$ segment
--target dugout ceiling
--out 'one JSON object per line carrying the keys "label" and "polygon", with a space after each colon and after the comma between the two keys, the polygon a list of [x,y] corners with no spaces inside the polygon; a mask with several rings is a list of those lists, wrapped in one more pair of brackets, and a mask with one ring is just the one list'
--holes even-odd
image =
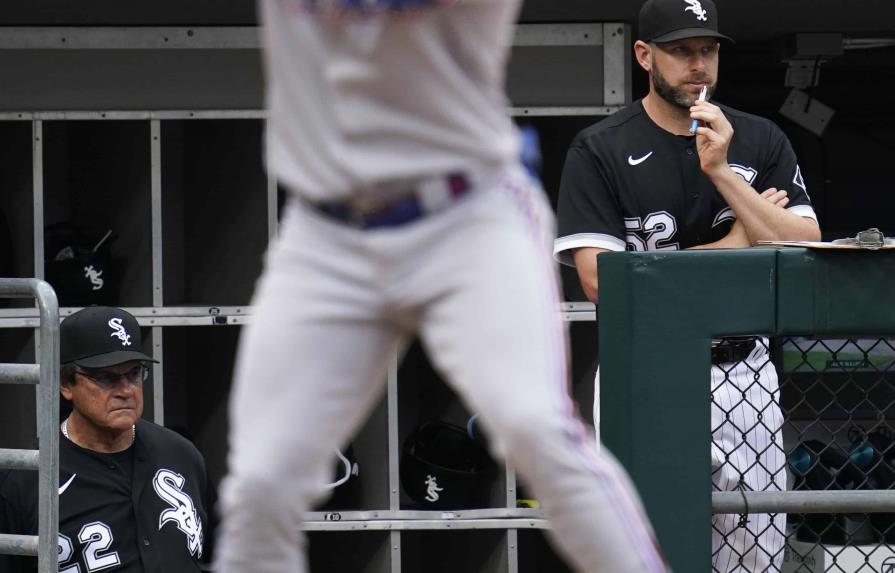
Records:
{"label": "dugout ceiling", "polygon": [[[178,26],[254,25],[256,21],[254,0],[187,0],[135,0],[131,2],[120,2],[116,0],[87,0],[76,2],[65,0],[20,0],[16,2],[4,2],[0,20],[1,26],[40,26],[121,25]],[[722,15],[722,26],[726,33],[740,41],[762,41],[796,31],[835,31],[854,34],[892,33],[892,24],[895,20],[895,3],[888,0],[785,0],[716,0]],[[526,0],[521,19],[527,22],[568,22],[623,21],[634,23],[640,2],[633,0]]]}
{"label": "dugout ceiling", "polygon": [[[843,54],[822,64],[818,84],[809,90],[811,97],[836,110],[828,131],[821,138],[777,113],[791,90],[784,82],[786,67],[782,57],[784,40],[796,33],[835,32],[850,40],[880,39],[895,42],[895,1],[884,0],[715,0],[722,14],[721,29],[737,40],[737,45],[723,48],[718,101],[774,120],[783,127],[795,147],[825,231],[835,238],[875,225],[895,236],[895,194],[891,193],[890,159],[895,146],[895,111],[890,104],[895,87],[895,46],[845,50]],[[201,50],[189,45],[199,38],[182,38],[185,49],[115,51],[64,49],[1,49],[13,33],[3,27],[119,27],[172,27],[186,33],[187,26],[229,32],[252,35],[256,23],[255,0],[135,0],[123,3],[117,0],[9,0],[0,11],[0,70],[7,79],[0,95],[0,110],[108,109],[257,109],[261,104],[263,82],[256,42],[249,37],[247,46],[228,44]],[[640,0],[526,0],[520,19],[524,23],[629,22],[635,35]],[[594,85],[558,90],[586,96],[591,106],[605,103],[592,89],[604,83],[599,62],[562,58],[563,66],[540,66],[537,58],[513,61],[512,77],[535,78],[542,69],[587,69],[570,77],[588,77]],[[630,60],[630,97],[639,98],[646,92],[646,77]],[[571,127],[553,138],[558,149],[564,149],[575,130]],[[557,82],[543,79],[525,84],[527,94]],[[85,103],[83,91],[63,87],[82,85],[100,86]],[[546,157],[546,171],[562,163],[560,151],[555,158]],[[120,93],[129,94],[129,105],[122,105]],[[580,57],[587,49],[570,52]],[[553,105],[579,104],[562,101]]]}

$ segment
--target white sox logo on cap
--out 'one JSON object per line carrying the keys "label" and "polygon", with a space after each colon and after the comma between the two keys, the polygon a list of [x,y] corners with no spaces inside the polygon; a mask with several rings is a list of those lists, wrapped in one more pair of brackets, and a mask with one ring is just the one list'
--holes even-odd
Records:
{"label": "white sox logo on cap", "polygon": [[108,325],[114,330],[110,336],[119,338],[122,342],[122,346],[131,346],[131,336],[126,331],[123,325],[123,319],[119,318],[113,318],[109,320]]}
{"label": "white sox logo on cap", "polygon": [[640,41],[658,43],[670,42],[688,38],[711,37],[722,39],[732,42],[730,38],[718,32],[718,13],[714,0],[645,0],[639,13],[638,24]]}
{"label": "white sox logo on cap", "polygon": [[702,6],[699,0],[684,0],[688,7],[684,9],[685,12],[690,11],[694,13],[699,21],[707,21],[707,12]]}

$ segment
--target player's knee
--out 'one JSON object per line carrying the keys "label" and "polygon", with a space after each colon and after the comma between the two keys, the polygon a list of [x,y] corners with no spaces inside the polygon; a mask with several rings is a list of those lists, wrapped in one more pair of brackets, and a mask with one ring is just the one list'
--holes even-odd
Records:
{"label": "player's knee", "polygon": [[507,408],[498,416],[496,431],[501,434],[502,441],[510,451],[535,448],[549,435],[562,431],[562,416],[547,411],[539,405],[534,404],[526,406]]}
{"label": "player's knee", "polygon": [[292,505],[287,501],[299,495],[294,483],[288,478],[276,474],[264,475],[257,473],[233,475],[228,476],[222,484],[220,504],[222,512],[226,514],[232,511],[241,511],[247,508],[256,513],[266,513],[273,514]]}

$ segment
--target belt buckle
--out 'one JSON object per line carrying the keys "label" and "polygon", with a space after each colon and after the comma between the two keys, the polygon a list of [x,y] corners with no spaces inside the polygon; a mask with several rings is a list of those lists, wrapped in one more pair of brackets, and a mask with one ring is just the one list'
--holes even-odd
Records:
{"label": "belt buckle", "polygon": [[[317,208],[351,227],[363,230],[375,227],[399,225],[442,210],[469,191],[471,186],[467,176],[461,173],[452,173],[446,176],[428,179],[409,187],[399,194],[390,193],[386,198],[378,197],[374,194],[351,198],[336,205],[332,208]],[[397,222],[390,222],[384,219],[394,218]],[[408,208],[412,213],[407,216]]]}
{"label": "belt buckle", "polygon": [[363,211],[360,210],[350,203],[348,203],[347,215],[348,215],[346,222],[351,226],[358,229],[364,229],[366,224],[366,216]]}

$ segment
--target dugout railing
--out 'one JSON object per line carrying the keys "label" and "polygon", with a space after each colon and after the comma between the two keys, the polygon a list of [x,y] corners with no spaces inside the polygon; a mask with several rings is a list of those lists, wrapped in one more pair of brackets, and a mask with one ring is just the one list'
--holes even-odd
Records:
{"label": "dugout railing", "polygon": [[[801,483],[793,456],[813,422],[833,436],[846,431],[861,408],[874,403],[875,426],[885,426],[893,402],[890,397],[874,401],[873,393],[887,395],[893,384],[884,374],[863,385],[854,375],[846,379],[853,388],[843,392],[843,380],[823,380],[823,372],[814,372],[800,388],[798,376],[781,372],[780,384],[785,420],[781,433],[790,433],[785,466],[775,470],[787,472],[790,491],[713,491],[710,449],[710,348],[713,338],[756,335],[771,337],[771,346],[795,337],[851,339],[870,336],[881,342],[895,334],[895,291],[890,282],[895,273],[895,253],[883,251],[828,251],[789,248],[727,251],[627,253],[602,255],[599,262],[600,282],[601,432],[604,443],[627,468],[640,492],[662,547],[675,571],[712,571],[712,514],[786,513],[804,526],[805,516],[895,513],[895,492],[871,481],[856,484],[856,491],[791,489]],[[792,410],[801,407],[801,429],[793,432]],[[817,526],[815,545],[823,544],[822,536],[834,526]],[[823,420],[835,404],[839,426]],[[843,447],[846,462],[857,461],[856,452]],[[860,571],[875,571],[866,555]],[[853,531],[846,531],[844,544],[850,543]],[[792,570],[814,571],[805,564]],[[824,391],[828,396],[813,404]]]}
{"label": "dugout railing", "polygon": [[34,364],[0,364],[0,383],[37,384],[37,430],[39,450],[0,449],[0,469],[32,470],[38,472],[38,536],[17,535],[0,531],[0,554],[38,556],[38,573],[57,572],[58,520],[58,489],[59,455],[58,451],[59,391],[59,312],[56,294],[49,284],[39,279],[20,279],[0,278],[0,298],[36,298],[39,317],[38,362]]}

